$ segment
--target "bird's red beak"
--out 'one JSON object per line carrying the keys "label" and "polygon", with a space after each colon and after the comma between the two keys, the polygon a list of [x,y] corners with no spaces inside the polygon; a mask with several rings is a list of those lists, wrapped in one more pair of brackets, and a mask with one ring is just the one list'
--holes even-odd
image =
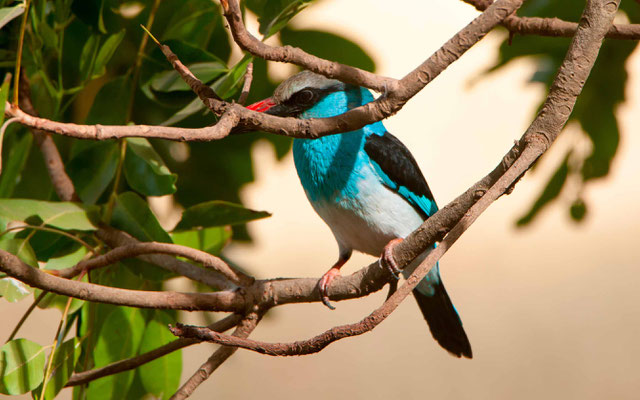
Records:
{"label": "bird's red beak", "polygon": [[258,102],[252,104],[246,107],[248,109],[258,112],[265,112],[277,104],[275,102],[271,97]]}

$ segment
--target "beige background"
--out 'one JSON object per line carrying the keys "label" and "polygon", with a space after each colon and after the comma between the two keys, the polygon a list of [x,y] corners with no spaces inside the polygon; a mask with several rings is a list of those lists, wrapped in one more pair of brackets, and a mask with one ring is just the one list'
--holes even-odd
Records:
{"label": "beige background", "polygon": [[[575,127],[569,126],[537,170],[520,181],[513,194],[496,202],[442,259],[441,270],[446,286],[462,317],[474,351],[474,360],[459,360],[448,355],[432,339],[413,300],[408,300],[387,320],[370,334],[337,342],[317,355],[293,358],[273,358],[241,350],[193,395],[194,399],[276,398],[283,399],[371,398],[522,399],[632,399],[640,397],[640,245],[640,186],[638,180],[640,169],[640,101],[640,54],[636,52],[627,66],[631,76],[627,90],[629,102],[617,110],[623,135],[620,149],[609,177],[586,188],[589,211],[586,221],[578,226],[568,218],[566,203],[554,203],[527,229],[514,229],[514,221],[527,209],[569,144],[582,141]],[[492,33],[384,124],[412,150],[441,206],[445,204],[491,170],[528,125],[545,88],[527,82],[534,70],[532,62],[520,61],[493,75],[479,77],[495,58],[501,33]],[[337,247],[329,230],[310,208],[301,189],[290,156],[278,163],[269,145],[261,142],[255,149],[257,182],[244,188],[243,197],[250,207],[272,211],[274,217],[249,225],[257,241],[253,246],[233,246],[228,254],[262,278],[281,276],[319,276],[336,260]],[[415,0],[398,4],[380,0],[324,0],[295,19],[296,28],[327,28],[360,42],[375,57],[379,73],[400,78],[478,14],[472,8],[458,1],[440,1],[435,5]],[[271,311],[252,337],[267,341],[287,341],[307,338],[333,326],[360,319],[384,300],[384,292],[365,299],[339,303],[333,313],[319,304],[287,306]],[[59,312],[40,312],[25,325],[22,334],[44,345],[52,339]],[[213,352],[214,345],[200,345],[186,350],[183,381]],[[0,338],[6,337],[28,302],[12,307],[0,301]],[[356,254],[343,270],[348,273],[371,262],[373,258]],[[292,70],[274,66],[273,75],[286,76]]]}

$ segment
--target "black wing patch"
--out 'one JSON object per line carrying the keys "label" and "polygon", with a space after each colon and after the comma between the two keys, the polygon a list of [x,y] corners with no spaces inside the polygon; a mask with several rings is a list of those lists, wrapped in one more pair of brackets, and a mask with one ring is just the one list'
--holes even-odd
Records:
{"label": "black wing patch", "polygon": [[[434,197],[415,159],[405,145],[398,139],[387,131],[381,136],[376,134],[372,134],[367,137],[365,143],[364,148],[371,160],[378,164],[383,173],[387,175],[391,182],[390,187],[401,194],[422,214],[425,219],[434,213],[436,209]],[[417,198],[413,199],[407,196],[402,193],[401,187],[405,187]],[[433,203],[432,207],[422,203]]]}

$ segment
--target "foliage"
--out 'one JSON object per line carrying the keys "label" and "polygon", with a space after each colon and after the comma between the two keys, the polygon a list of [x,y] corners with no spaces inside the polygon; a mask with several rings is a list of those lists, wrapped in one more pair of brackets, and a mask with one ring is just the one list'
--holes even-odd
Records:
{"label": "foliage", "polygon": [[[582,128],[582,140],[575,143],[573,148],[568,149],[565,157],[551,177],[529,211],[517,221],[517,226],[524,226],[532,221],[542,209],[557,199],[563,191],[570,191],[564,185],[569,181],[578,183],[566,197],[570,199],[568,207],[570,217],[575,221],[582,221],[587,213],[586,201],[583,197],[585,186],[590,181],[607,176],[618,148],[620,137],[616,112],[617,106],[625,101],[625,88],[628,76],[624,65],[639,42],[631,40],[604,40],[598,59],[568,121],[576,123]],[[530,36],[515,36],[504,40],[501,46],[498,61],[492,70],[498,70],[510,62],[523,57],[533,58],[537,65],[537,71],[531,78],[531,82],[550,86],[569,46],[570,38],[565,38]],[[558,2],[541,0],[525,2],[518,12],[518,16],[554,17],[569,21],[578,21],[584,4],[582,0],[567,0]],[[620,6],[620,12],[624,13],[632,23],[640,23],[640,9],[637,2],[623,1]],[[580,151],[584,141],[588,141],[591,149],[587,155]]]}
{"label": "foliage", "polygon": [[[269,135],[245,134],[210,143],[173,143],[139,138],[100,142],[81,141],[58,136],[54,138],[81,203],[61,202],[52,187],[45,165],[30,132],[16,124],[10,126],[3,141],[3,170],[0,181],[0,246],[33,267],[55,270],[71,267],[94,252],[104,252],[105,246],[94,234],[102,223],[123,230],[139,240],[182,244],[218,255],[230,240],[250,240],[243,224],[271,214],[247,209],[240,204],[239,189],[254,179],[251,149],[256,140],[269,140],[280,159],[291,149],[290,139]],[[0,73],[13,73],[23,12],[28,9],[22,63],[35,109],[43,117],[59,121],[92,124],[158,124],[197,127],[215,124],[215,117],[207,111],[152,42],[141,48],[147,39],[140,25],[145,25],[159,40],[168,45],[193,72],[222,98],[232,99],[241,87],[248,64],[254,62],[252,96],[256,99],[270,95],[277,84],[269,79],[265,62],[248,56],[231,58],[231,39],[218,4],[209,0],[64,0],[32,1],[28,8],[24,1],[0,0]],[[179,320],[176,312],[143,310],[84,302],[30,288],[16,280],[0,274],[0,296],[9,302],[39,298],[38,308],[60,308],[65,322],[55,346],[43,346],[24,339],[10,340],[0,351],[0,393],[17,394],[31,391],[34,398],[54,399],[73,373],[98,367],[154,349],[174,339],[166,326]],[[264,1],[246,1],[246,10],[260,17],[260,33],[267,37],[282,34],[281,40],[334,59],[374,71],[374,62],[356,43],[326,31],[303,32],[288,27],[289,21],[312,1],[294,0]],[[180,352],[175,352],[135,369],[106,377],[74,388],[74,398],[169,398],[178,387],[182,362]],[[147,290],[161,290],[173,274],[135,258],[90,273],[91,282],[109,286]],[[172,195],[185,212],[176,229],[169,232],[161,225],[148,204],[147,196]],[[11,99],[13,89],[7,79],[0,90],[0,102]],[[26,227],[15,230],[15,221],[19,221]],[[209,290],[197,285],[193,290]]]}

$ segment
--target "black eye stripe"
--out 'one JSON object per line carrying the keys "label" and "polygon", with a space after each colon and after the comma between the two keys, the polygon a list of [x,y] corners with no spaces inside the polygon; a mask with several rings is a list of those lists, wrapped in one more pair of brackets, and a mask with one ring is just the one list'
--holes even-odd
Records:
{"label": "black eye stripe", "polygon": [[302,111],[308,108],[319,101],[327,95],[337,91],[344,90],[344,84],[337,84],[335,85],[321,89],[310,87],[306,87],[294,93],[284,102],[287,106],[296,108]]}

